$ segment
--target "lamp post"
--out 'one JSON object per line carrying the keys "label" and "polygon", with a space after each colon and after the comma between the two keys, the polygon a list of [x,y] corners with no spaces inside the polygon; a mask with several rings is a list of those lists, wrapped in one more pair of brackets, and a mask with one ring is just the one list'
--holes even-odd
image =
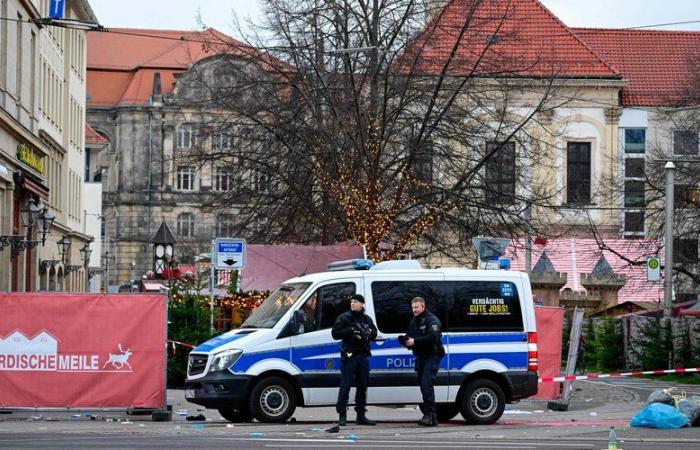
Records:
{"label": "lamp post", "polygon": [[674,196],[674,174],[675,166],[672,161],[668,161],[664,167],[665,175],[665,222],[664,275],[664,316],[669,319],[672,314],[673,267],[673,230]]}
{"label": "lamp post", "polygon": [[63,236],[62,239],[57,242],[59,255],[65,266],[67,263],[71,244],[71,240],[70,236]]}
{"label": "lamp post", "polygon": [[89,269],[90,257],[93,251],[90,247],[90,243],[86,242],[84,246],[79,249],[81,253],[83,261],[83,266],[85,270],[86,277],[85,278],[85,284],[86,292],[90,292],[90,284]]}
{"label": "lamp post", "polygon": [[46,206],[39,217],[40,222],[41,220],[42,245],[45,245],[46,237],[49,233],[52,226],[56,218]]}

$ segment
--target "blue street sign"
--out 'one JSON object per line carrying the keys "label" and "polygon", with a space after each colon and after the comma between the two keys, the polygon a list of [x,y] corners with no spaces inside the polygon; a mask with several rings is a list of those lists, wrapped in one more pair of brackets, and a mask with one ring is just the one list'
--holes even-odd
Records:
{"label": "blue street sign", "polygon": [[218,244],[218,250],[217,248],[218,253],[243,253],[243,242],[228,242],[224,241],[224,242],[219,241]]}
{"label": "blue street sign", "polygon": [[228,270],[243,269],[245,266],[245,241],[242,239],[236,239],[220,238],[214,240],[212,244],[212,263],[217,270]]}
{"label": "blue street sign", "polygon": [[49,15],[50,18],[58,19],[63,18],[64,12],[65,0],[50,0],[50,4]]}

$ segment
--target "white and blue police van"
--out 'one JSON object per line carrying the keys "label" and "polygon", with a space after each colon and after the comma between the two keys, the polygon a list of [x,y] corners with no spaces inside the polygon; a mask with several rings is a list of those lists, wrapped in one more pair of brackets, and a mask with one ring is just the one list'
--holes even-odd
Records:
{"label": "white and blue police van", "polygon": [[331,329],[337,317],[349,309],[349,297],[358,292],[366,298],[365,310],[378,327],[378,337],[371,347],[368,405],[408,405],[421,403],[422,399],[414,369],[415,357],[399,343],[398,337],[406,332],[412,316],[411,299],[417,296],[425,298],[428,309],[438,316],[443,326],[442,341],[446,352],[435,379],[435,392],[439,420],[448,421],[460,413],[468,424],[492,424],[502,416],[505,405],[536,394],[538,386],[536,328],[531,289],[527,274],[515,271],[462,269],[458,268],[422,269],[416,260],[386,261],[373,265],[370,260],[351,260],[332,264],[327,272],[302,276],[286,281],[263,302],[239,328],[216,337],[196,347],[189,355],[185,396],[189,402],[218,410],[225,419],[234,422],[248,421],[254,418],[261,422],[283,422],[290,418],[297,407],[330,406],[336,403],[340,380],[340,343],[332,338]]}

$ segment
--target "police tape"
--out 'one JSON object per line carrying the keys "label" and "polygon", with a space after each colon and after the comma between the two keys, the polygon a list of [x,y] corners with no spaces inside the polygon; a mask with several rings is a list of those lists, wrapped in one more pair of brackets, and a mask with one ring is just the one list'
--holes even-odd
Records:
{"label": "police tape", "polygon": [[700,367],[694,368],[680,368],[664,370],[637,371],[621,373],[599,374],[594,374],[575,376],[543,377],[539,379],[539,383],[544,383],[570,381],[587,380],[595,380],[611,378],[633,377],[636,376],[652,375],[688,373],[700,372]]}
{"label": "police tape", "polygon": [[188,348],[195,348],[195,346],[191,344],[173,340],[169,340],[167,341],[171,350],[172,355],[176,355],[177,349],[176,351],[177,345],[182,346]]}

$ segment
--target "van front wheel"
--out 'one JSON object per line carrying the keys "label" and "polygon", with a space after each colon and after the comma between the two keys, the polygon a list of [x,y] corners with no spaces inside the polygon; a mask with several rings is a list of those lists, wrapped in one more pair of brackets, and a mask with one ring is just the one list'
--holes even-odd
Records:
{"label": "van front wheel", "polygon": [[495,423],[502,415],[505,408],[505,397],[502,389],[496,382],[486,379],[478,379],[472,381],[466,385],[462,397],[460,407],[460,411],[466,422],[470,424],[485,425]]}
{"label": "van front wheel", "polygon": [[293,414],[296,408],[296,398],[294,390],[291,384],[285,379],[278,377],[269,377],[263,379],[256,384],[252,390],[249,400],[249,410],[258,421],[266,423],[281,423],[287,421]]}

